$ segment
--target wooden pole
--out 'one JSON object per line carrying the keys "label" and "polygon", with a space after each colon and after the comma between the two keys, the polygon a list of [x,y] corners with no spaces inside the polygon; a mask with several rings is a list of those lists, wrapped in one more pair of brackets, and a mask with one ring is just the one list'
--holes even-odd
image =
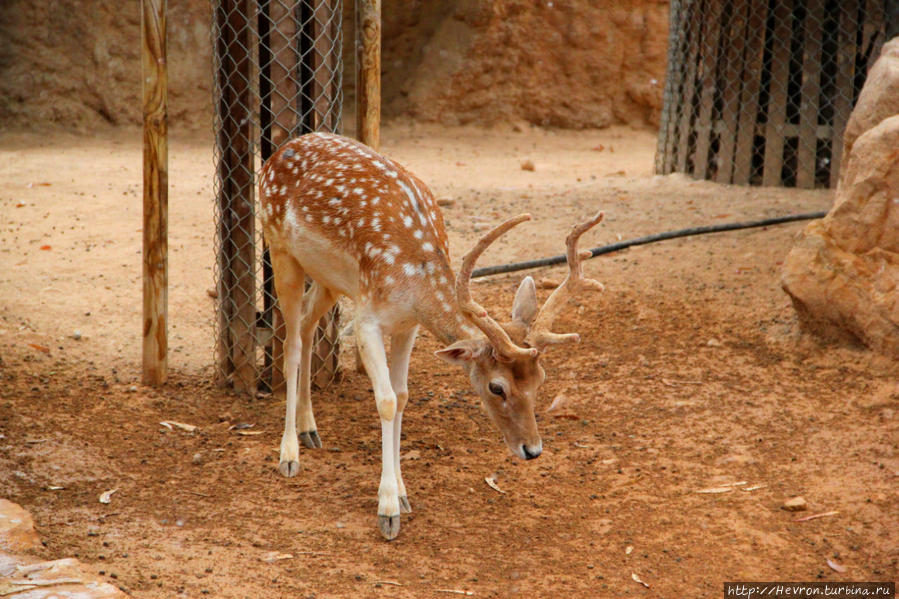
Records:
{"label": "wooden pole", "polygon": [[358,140],[378,151],[380,143],[380,112],[381,92],[380,69],[381,47],[381,0],[356,0],[355,6],[356,24],[355,30],[356,82],[356,132]]}
{"label": "wooden pole", "polygon": [[162,385],[167,378],[167,131],[166,0],[142,0],[143,159],[143,383],[150,385]]}
{"label": "wooden pole", "polygon": [[[380,145],[380,110],[381,92],[380,69],[381,47],[381,0],[355,0],[355,76],[356,83],[355,122],[357,139],[377,151]],[[357,372],[364,372],[363,362],[357,346],[355,352],[355,364]]]}

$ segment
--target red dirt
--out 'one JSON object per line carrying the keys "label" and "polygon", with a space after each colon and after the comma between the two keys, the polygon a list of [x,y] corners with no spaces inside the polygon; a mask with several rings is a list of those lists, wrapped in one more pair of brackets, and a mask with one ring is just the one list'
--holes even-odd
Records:
{"label": "red dirt", "polygon": [[[579,128],[624,124],[635,126],[658,125],[669,27],[667,2],[656,0],[568,0],[557,2],[514,0],[424,2],[385,0],[383,7],[383,109],[386,117],[408,116],[446,124],[527,121],[535,124]],[[44,127],[48,124],[87,131],[106,124],[140,124],[140,3],[111,0],[11,0],[0,5],[0,126]],[[169,116],[172,130],[190,128],[208,132],[212,122],[212,87],[211,2],[207,0],[174,0],[168,3],[168,46]],[[346,107],[353,105],[353,2],[343,2]]]}
{"label": "red dirt", "polygon": [[[175,139],[171,154],[172,377],[163,389],[144,388],[139,381],[139,134],[113,131],[90,141],[72,136],[7,135],[0,139],[0,212],[0,490],[33,513],[48,556],[76,555],[137,597],[448,597],[440,589],[470,590],[477,597],[533,596],[548,597],[720,597],[723,580],[893,580],[897,579],[899,366],[859,347],[827,346],[799,336],[795,316],[778,282],[779,266],[801,224],[692,238],[648,246],[587,262],[587,274],[606,282],[606,293],[578,299],[556,328],[581,333],[582,344],[549,354],[539,420],[546,450],[540,459],[525,463],[510,456],[459,372],[429,355],[436,343],[423,334],[414,355],[403,441],[404,475],[413,509],[395,542],[384,543],[376,529],[380,429],[366,377],[348,369],[343,383],[314,396],[324,450],[302,450],[300,476],[284,480],[276,471],[283,405],[273,399],[237,397],[210,384],[212,237],[209,139]],[[559,253],[567,225],[602,206],[608,217],[584,242],[591,246],[671,228],[826,208],[830,192],[738,188],[649,175],[653,136],[625,130],[579,133],[490,131],[393,126],[385,129],[385,149],[457,202],[445,210],[456,260],[482,225],[526,209],[539,217],[492,247],[483,264]],[[474,285],[477,300],[496,313],[508,309],[519,275]],[[838,511],[837,515],[799,523],[780,505],[795,494],[807,498],[810,513]],[[162,419],[199,425],[195,434],[164,429]],[[724,494],[700,494],[699,489],[746,481]],[[253,422],[257,436],[239,436],[229,425]],[[557,412],[543,412],[560,392],[569,399]],[[849,568],[843,575],[826,566],[827,557]],[[101,492],[116,488],[109,506],[98,503]],[[534,173],[519,170],[522,159],[534,160]],[[270,552],[294,555],[268,564]],[[632,580],[632,572],[652,586],[647,590]],[[559,278],[560,268],[533,273]],[[491,475],[505,495],[486,486]]]}

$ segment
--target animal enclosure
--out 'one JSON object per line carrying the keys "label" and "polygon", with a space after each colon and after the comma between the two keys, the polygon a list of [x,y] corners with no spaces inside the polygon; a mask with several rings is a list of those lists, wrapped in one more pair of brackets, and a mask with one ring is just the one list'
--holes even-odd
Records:
{"label": "animal enclosure", "polygon": [[[342,102],[341,9],[339,0],[219,0],[214,3],[215,141],[216,253],[216,375],[221,382],[231,383],[236,390],[253,394],[259,389],[276,389],[283,384],[282,367],[284,330],[274,291],[272,272],[255,211],[256,176],[263,162],[285,142],[301,134],[316,131],[339,132]],[[337,376],[339,311],[336,306],[321,322],[313,352],[313,381],[321,388]]]}
{"label": "animal enclosure", "polygon": [[671,3],[667,77],[655,168],[657,173],[681,172],[720,183],[799,187],[836,186],[842,157],[842,135],[866,75],[885,40],[886,16],[882,0],[676,0]]}

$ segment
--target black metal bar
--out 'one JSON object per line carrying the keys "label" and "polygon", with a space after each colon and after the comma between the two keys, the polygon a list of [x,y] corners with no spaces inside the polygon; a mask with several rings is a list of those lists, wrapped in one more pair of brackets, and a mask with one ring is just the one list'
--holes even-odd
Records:
{"label": "black metal bar", "polygon": [[[773,225],[791,222],[823,218],[828,212],[815,212],[811,213],[796,214],[754,221],[728,223],[695,227],[665,232],[619,242],[612,244],[591,249],[591,255],[588,259],[622,250],[631,247],[677,238]],[[564,264],[567,260],[566,255],[559,255],[536,260],[484,267],[473,271],[472,278],[482,277],[542,267]]]}

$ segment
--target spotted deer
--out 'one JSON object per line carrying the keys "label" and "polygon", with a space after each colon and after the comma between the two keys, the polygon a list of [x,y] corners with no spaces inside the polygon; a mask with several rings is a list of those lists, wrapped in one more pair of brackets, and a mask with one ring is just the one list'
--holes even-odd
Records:
{"label": "spotted deer", "polygon": [[[290,478],[299,471],[299,440],[308,448],[321,447],[310,399],[310,361],[315,325],[342,294],[355,301],[354,334],[361,359],[373,389],[382,432],[382,466],[379,490],[378,517],[380,531],[389,541],[399,533],[400,513],[412,511],[400,471],[401,422],[408,395],[407,379],[410,356],[419,325],[430,331],[444,346],[435,355],[462,367],[512,453],[523,459],[537,458],[543,450],[534,415],[537,391],[546,378],[539,357],[553,345],[580,340],[577,334],[559,334],[549,331],[555,317],[572,294],[583,288],[602,289],[601,283],[582,277],[578,238],[602,219],[602,212],[575,228],[567,238],[568,276],[538,311],[534,279],[526,277],[516,292],[510,322],[498,323],[470,297],[469,282],[476,260],[491,243],[513,227],[531,218],[524,214],[504,222],[485,235],[465,257],[458,275],[454,276],[442,214],[426,184],[401,166],[351,138],[316,132],[289,141],[264,164],[260,178],[261,219],[270,252],[279,304],[286,324],[284,368],[286,380],[286,420],[280,447],[279,473]],[[385,336],[391,336],[389,356],[385,348]],[[306,276],[313,282],[304,293]]]}

